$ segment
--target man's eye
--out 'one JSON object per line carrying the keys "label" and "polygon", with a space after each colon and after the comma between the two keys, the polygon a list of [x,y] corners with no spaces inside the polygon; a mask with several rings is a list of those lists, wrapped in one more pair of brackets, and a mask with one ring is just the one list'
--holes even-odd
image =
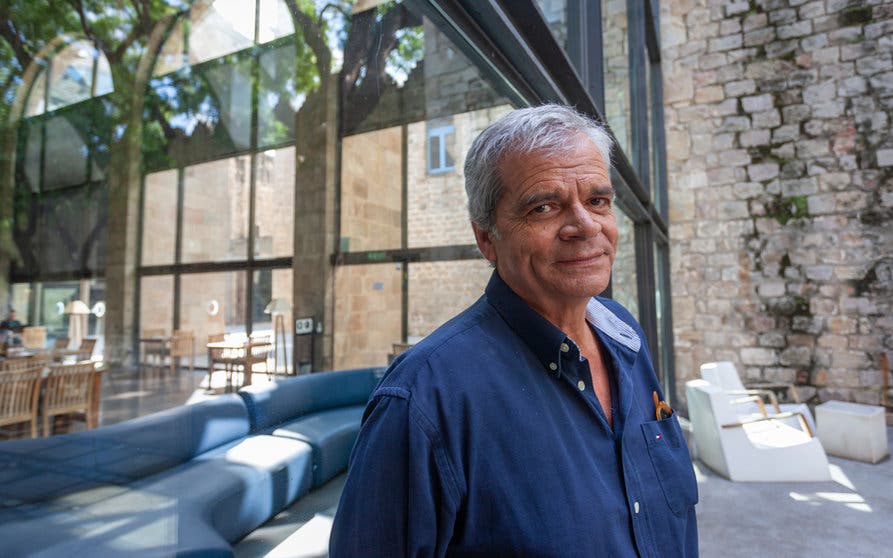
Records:
{"label": "man's eye", "polygon": [[608,207],[612,204],[610,198],[601,197],[599,198],[592,199],[592,203],[595,207],[600,208]]}
{"label": "man's eye", "polygon": [[543,205],[536,206],[533,210],[534,213],[545,213],[549,211],[551,207],[547,204],[543,204]]}

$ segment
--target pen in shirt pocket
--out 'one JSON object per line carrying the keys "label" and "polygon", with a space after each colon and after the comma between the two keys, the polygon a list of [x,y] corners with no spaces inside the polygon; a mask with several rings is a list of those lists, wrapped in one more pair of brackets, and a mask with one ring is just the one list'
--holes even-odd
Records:
{"label": "pen in shirt pocket", "polygon": [[663,420],[670,417],[673,413],[672,409],[666,401],[660,400],[658,395],[656,391],[653,391],[652,394],[653,400],[655,407],[655,416],[658,421]]}

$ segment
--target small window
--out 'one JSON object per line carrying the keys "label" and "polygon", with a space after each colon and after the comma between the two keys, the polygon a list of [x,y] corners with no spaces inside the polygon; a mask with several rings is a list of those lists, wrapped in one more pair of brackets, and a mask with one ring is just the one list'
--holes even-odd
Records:
{"label": "small window", "polygon": [[452,153],[454,147],[455,137],[455,129],[453,124],[430,127],[427,134],[428,142],[428,174],[438,174],[447,172],[455,169]]}

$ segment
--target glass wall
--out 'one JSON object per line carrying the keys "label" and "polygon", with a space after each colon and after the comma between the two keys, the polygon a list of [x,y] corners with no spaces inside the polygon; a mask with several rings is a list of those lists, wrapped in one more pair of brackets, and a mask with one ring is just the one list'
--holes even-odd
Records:
{"label": "glass wall", "polygon": [[[233,336],[277,334],[285,353],[274,364],[279,372],[387,364],[399,346],[416,342],[479,296],[492,270],[478,255],[466,210],[463,169],[466,150],[482,128],[516,106],[563,99],[609,122],[623,154],[612,161],[624,193],[617,216],[621,239],[614,272],[613,295],[635,313],[650,310],[640,299],[666,265],[642,266],[635,231],[652,220],[648,198],[657,204],[663,187],[658,180],[640,181],[628,162],[639,139],[633,132],[638,79],[646,80],[644,106],[659,107],[659,64],[649,52],[649,75],[638,76],[629,40],[643,17],[624,0],[539,0],[535,3],[497,3],[507,12],[520,9],[530,25],[513,35],[489,34],[515,69],[496,66],[481,51],[480,28],[457,29],[445,12],[417,2],[286,2],[282,0],[204,0],[160,3],[144,22],[110,2],[81,19],[64,4],[52,8],[54,27],[28,39],[32,65],[16,60],[0,38],[0,56],[15,75],[4,99],[22,98],[13,144],[14,182],[0,189],[7,207],[15,207],[13,241],[20,258],[4,270],[14,285],[5,296],[36,324],[46,324],[53,335],[66,333],[69,321],[56,304],[79,296],[92,306],[103,301],[107,311],[88,317],[92,334],[110,337],[110,360],[132,366],[140,337],[145,330],[193,330],[201,354],[209,334],[225,332]],[[662,147],[657,111],[646,119],[648,163],[657,173]],[[533,60],[553,39],[577,70],[562,69],[565,59]],[[294,332],[295,319],[313,319],[313,330],[299,339]],[[509,35],[528,40],[529,50],[506,46]],[[577,75],[584,76],[582,90],[566,84]],[[128,44],[113,29],[132,30]],[[584,67],[583,51],[599,61]],[[658,292],[658,313],[667,293]]]}

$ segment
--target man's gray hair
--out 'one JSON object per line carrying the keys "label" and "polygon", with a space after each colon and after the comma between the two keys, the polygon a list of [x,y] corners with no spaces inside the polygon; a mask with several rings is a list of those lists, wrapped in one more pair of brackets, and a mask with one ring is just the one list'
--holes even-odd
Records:
{"label": "man's gray hair", "polygon": [[596,146],[607,168],[610,169],[610,157],[613,141],[603,124],[566,106],[553,104],[515,110],[487,126],[476,138],[469,149],[464,166],[465,184],[471,221],[481,229],[492,230],[494,210],[503,188],[499,171],[499,163],[509,155],[525,154],[535,151],[560,152],[569,148],[580,134],[587,136]]}

